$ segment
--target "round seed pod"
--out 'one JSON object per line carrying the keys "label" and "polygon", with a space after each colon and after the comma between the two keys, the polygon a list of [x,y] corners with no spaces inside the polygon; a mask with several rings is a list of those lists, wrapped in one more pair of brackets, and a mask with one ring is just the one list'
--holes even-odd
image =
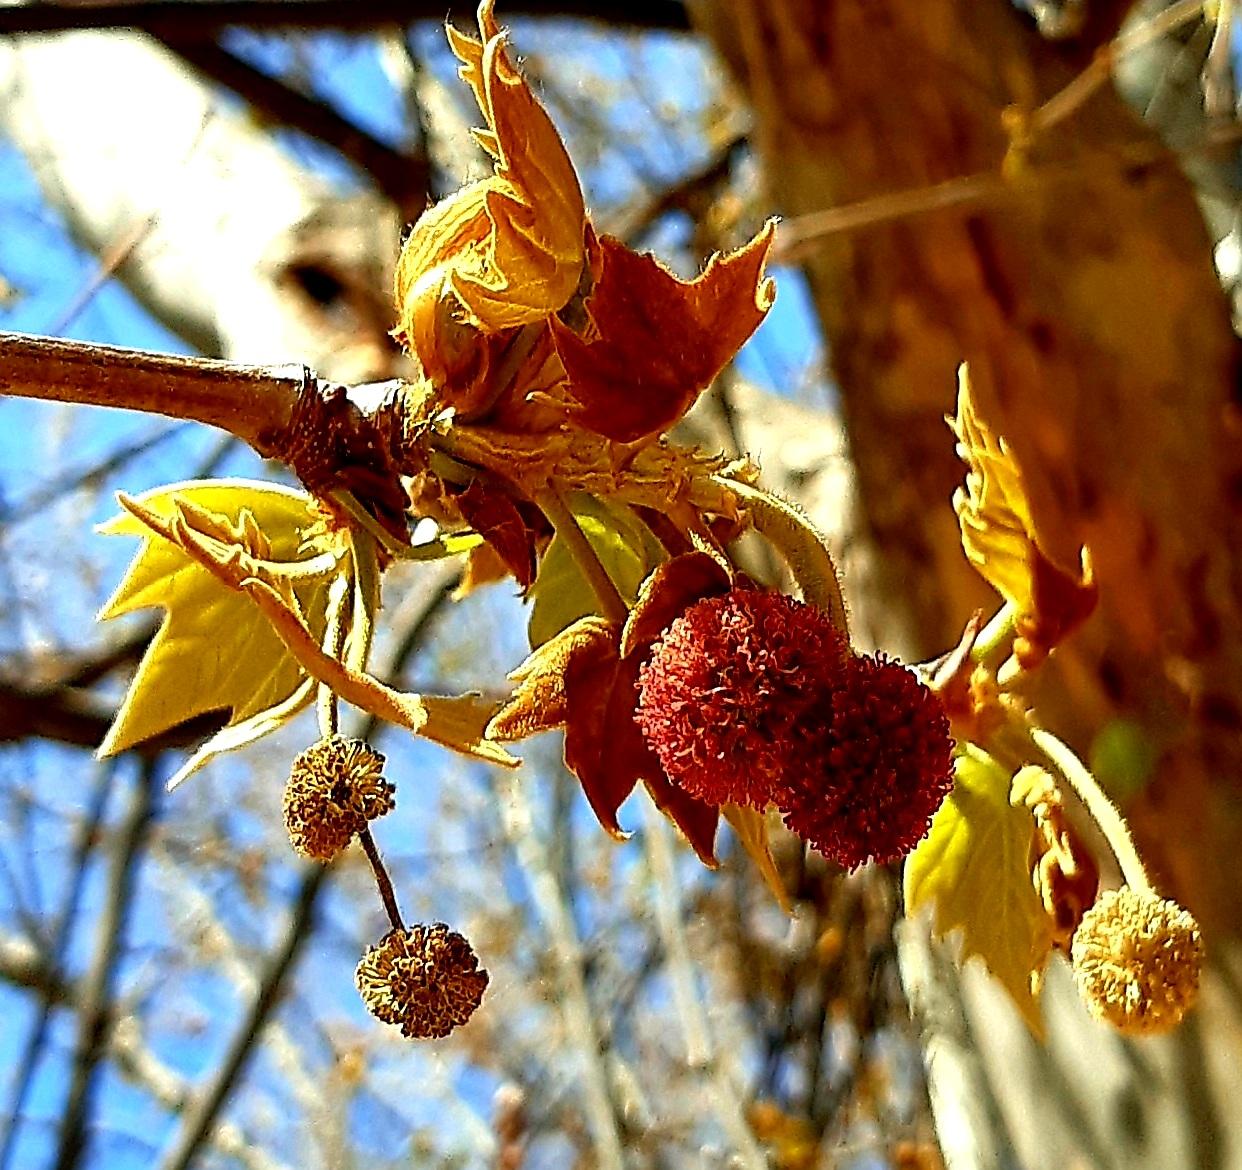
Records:
{"label": "round seed pod", "polygon": [[367,1010],[383,1022],[399,1026],[407,1038],[441,1038],[468,1021],[478,1007],[490,979],[486,970],[481,968],[469,941],[441,922],[390,931],[376,946],[369,948],[356,969],[356,983]]}
{"label": "round seed pod", "polygon": [[361,740],[330,736],[315,743],[295,758],[284,795],[284,818],[291,843],[300,855],[323,862],[331,861],[372,820],[389,812],[395,805],[394,788],[383,776],[384,757]]}
{"label": "round seed pod", "polygon": [[1180,1021],[1197,999],[1203,950],[1199,929],[1193,916],[1170,900],[1128,886],[1102,894],[1084,916],[1071,943],[1071,960],[1076,983],[1092,1014],[1127,1034],[1152,1034],[1170,1030]]}

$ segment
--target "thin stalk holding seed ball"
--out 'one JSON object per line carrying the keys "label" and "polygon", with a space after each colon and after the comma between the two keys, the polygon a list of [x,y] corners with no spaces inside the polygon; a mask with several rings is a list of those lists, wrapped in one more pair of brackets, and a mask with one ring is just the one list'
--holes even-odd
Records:
{"label": "thin stalk holding seed ball", "polygon": [[381,899],[393,930],[405,930],[396,899],[394,888],[368,825],[358,833],[359,841],[371,865]]}
{"label": "thin stalk holding seed ball", "polygon": [[1029,734],[1035,744],[1073,788],[1109,843],[1127,884],[1138,892],[1154,893],[1149,877],[1136,849],[1127,824],[1116,807],[1104,792],[1095,778],[1069,746],[1051,733],[1041,728],[1031,728]]}

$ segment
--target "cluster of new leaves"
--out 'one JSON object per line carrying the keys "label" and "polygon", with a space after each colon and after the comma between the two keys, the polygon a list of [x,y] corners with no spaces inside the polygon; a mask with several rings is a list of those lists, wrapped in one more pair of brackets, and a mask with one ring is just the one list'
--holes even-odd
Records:
{"label": "cluster of new leaves", "polygon": [[[1080,987],[1091,1011],[1126,1031],[1147,1032],[1173,1027],[1196,997],[1201,949],[1197,929],[1186,913],[1155,895],[1121,819],[1086,769],[1066,746],[1039,726],[1023,697],[1031,672],[1091,614],[1096,598],[1089,551],[1082,549],[1079,566],[1058,567],[1042,550],[1018,464],[1003,437],[994,434],[983,419],[967,369],[962,368],[956,417],[950,420],[969,474],[954,500],[968,557],[1006,602],[985,630],[972,621],[959,646],[938,668],[933,684],[947,706],[959,743],[954,789],[932,821],[930,832],[906,861],[904,880],[907,913],[934,904],[936,931],[959,934],[964,957],[979,956],[1006,988],[1034,1031],[1042,1031],[1038,1004],[1044,969],[1054,949],[1072,955]],[[1143,905],[1145,914],[1118,915],[1114,894],[1097,898],[1099,875],[1096,863],[1066,815],[1060,782],[1070,783],[1114,850],[1126,884],[1120,906]],[[1149,945],[1142,938],[1148,920],[1177,923]],[[1108,954],[1082,946],[1085,931],[1108,940]]]}
{"label": "cluster of new leaves", "polygon": [[[762,271],[775,234],[771,222],[738,252],[716,256],[689,282],[592,228],[577,177],[556,129],[509,57],[489,0],[481,3],[477,38],[448,30],[486,125],[477,135],[495,171],[425,212],[406,239],[396,275],[397,329],[418,373],[382,402],[354,412],[302,403],[288,458],[312,494],[242,483],[182,484],[122,503],[128,513],[108,531],[145,536],[144,549],[104,615],[160,604],[168,613],[103,749],[117,752],[198,713],[228,710],[229,722],[178,775],[276,728],[318,697],[322,738],[285,802],[301,842],[362,840],[386,889],[366,820],[391,806],[376,774],[345,775],[335,719],[339,699],[466,755],[511,766],[507,743],[563,727],[566,759],[604,829],[621,836],[620,807],[640,785],[710,866],[720,820],[727,820],[783,904],[786,898],[767,845],[773,805],[791,829],[845,867],[905,857],[930,830],[907,864],[907,905],[937,902],[939,929],[962,928],[967,952],[982,955],[1034,1021],[1034,995],[1049,948],[1067,945],[1094,893],[1094,871],[1062,817],[1056,785],[1009,782],[1027,759],[1009,741],[1026,726],[1012,687],[1088,614],[1095,598],[1088,559],[1075,577],[1042,555],[1012,458],[979,418],[964,382],[955,428],[971,473],[957,503],[967,552],[1008,603],[988,637],[975,625],[929,686],[906,667],[852,648],[835,571],[823,541],[801,512],[758,487],[755,467],[678,446],[667,435],[760,323],[775,294]],[[400,693],[366,672],[383,569],[395,559],[466,556],[466,588],[510,576],[530,600],[530,657],[513,673],[514,693],[503,703]],[[394,929],[358,979],[371,1005],[412,1034],[432,1034],[469,1014],[487,982],[467,961],[432,972],[418,931],[402,924],[389,888],[385,900]],[[750,528],[784,557],[802,600],[760,588],[738,569],[731,550]],[[435,521],[437,538],[412,545],[410,519]],[[366,423],[364,442],[342,433],[355,415]],[[999,672],[992,659],[1002,644],[1013,653]],[[950,719],[959,743],[954,788]],[[309,823],[327,808],[333,832]]]}

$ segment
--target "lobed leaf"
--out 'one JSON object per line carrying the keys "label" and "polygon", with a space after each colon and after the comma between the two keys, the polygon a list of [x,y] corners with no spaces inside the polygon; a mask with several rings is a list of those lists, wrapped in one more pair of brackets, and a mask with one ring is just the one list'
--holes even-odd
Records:
{"label": "lobed leaf", "polygon": [[1035,823],[1028,809],[1010,802],[1010,775],[985,752],[969,744],[956,760],[955,787],[934,816],[929,833],[904,863],[905,910],[911,915],[934,904],[934,931],[939,936],[960,932],[963,959],[977,955],[1007,990],[1034,1033],[1043,1032],[1037,1004],[1043,970],[1053,942],[1054,925],[1032,881],[1029,861]]}
{"label": "lobed leaf", "polygon": [[501,742],[511,742],[563,726],[568,716],[568,702],[565,687],[565,678],[575,660],[597,656],[601,651],[615,658],[614,637],[611,624],[593,614],[578,620],[537,648],[509,677],[516,685],[513,693],[487,725],[488,738]]}
{"label": "lobed leaf", "polygon": [[[303,671],[266,620],[245,597],[231,590],[178,545],[157,534],[133,514],[124,514],[100,527],[105,534],[145,537],[143,545],[114,594],[99,612],[102,620],[158,605],[167,613],[140,664],[98,754],[102,757],[119,753],[194,717],[212,711],[227,712],[230,727],[247,724],[287,705],[303,683]],[[270,565],[298,570],[314,562],[323,565],[325,573],[299,578],[291,587],[310,628],[322,634],[333,556],[319,560],[331,542],[311,496],[278,485],[235,480],[179,483],[143,494],[135,502],[144,510],[170,521],[187,505],[234,529],[251,554]]]}

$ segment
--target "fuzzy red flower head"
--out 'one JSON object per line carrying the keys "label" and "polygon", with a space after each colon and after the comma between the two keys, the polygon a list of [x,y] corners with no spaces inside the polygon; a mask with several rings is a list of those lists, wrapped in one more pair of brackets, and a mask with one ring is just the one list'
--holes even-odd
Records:
{"label": "fuzzy red flower head", "polygon": [[854,869],[870,861],[887,862],[906,856],[927,833],[932,817],[952,787],[952,744],[948,720],[939,700],[909,669],[880,655],[851,658],[841,683],[832,692],[818,742],[800,753],[799,765],[786,771],[786,783],[774,798],[789,828],[843,867]]}
{"label": "fuzzy red flower head", "polygon": [[737,588],[729,593],[697,601],[668,626],[639,675],[640,697],[635,717],[648,744],[654,750],[670,780],[692,796],[712,804],[767,806],[808,734],[805,715],[824,704],[826,692],[836,686],[850,656],[846,639],[822,610],[779,593]]}

